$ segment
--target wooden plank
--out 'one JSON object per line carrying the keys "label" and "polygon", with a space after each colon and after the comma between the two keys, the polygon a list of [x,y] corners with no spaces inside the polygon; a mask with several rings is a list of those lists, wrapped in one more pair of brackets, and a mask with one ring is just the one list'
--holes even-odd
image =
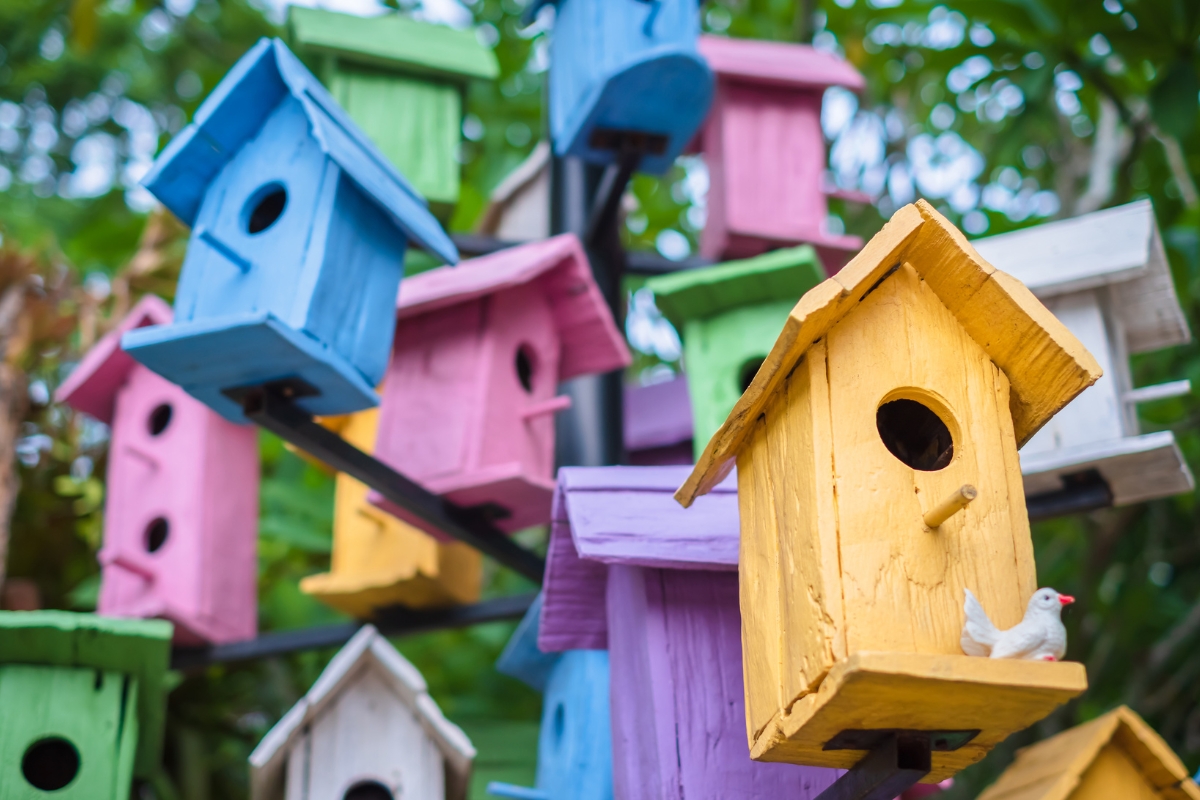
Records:
{"label": "wooden plank", "polygon": [[1114,742],[1103,749],[1081,778],[1078,787],[1071,795],[1072,800],[1081,800],[1109,798],[1120,798],[1124,800],[1162,800],[1164,794],[1159,793],[1130,757]]}

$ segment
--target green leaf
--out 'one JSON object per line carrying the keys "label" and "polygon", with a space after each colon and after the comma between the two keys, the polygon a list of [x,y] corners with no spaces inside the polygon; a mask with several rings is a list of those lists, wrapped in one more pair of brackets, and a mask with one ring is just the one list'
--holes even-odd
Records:
{"label": "green leaf", "polygon": [[1164,132],[1181,140],[1187,137],[1195,127],[1197,115],[1200,110],[1200,84],[1194,64],[1187,59],[1176,62],[1153,89],[1150,96],[1150,103],[1154,119]]}

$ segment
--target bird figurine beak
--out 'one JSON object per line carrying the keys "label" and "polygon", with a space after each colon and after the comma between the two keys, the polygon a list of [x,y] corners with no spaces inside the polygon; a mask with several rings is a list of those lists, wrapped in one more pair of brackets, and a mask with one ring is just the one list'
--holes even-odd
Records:
{"label": "bird figurine beak", "polygon": [[1063,606],[1071,604],[1075,602],[1075,598],[1072,596],[1059,594],[1059,598],[1060,602]]}

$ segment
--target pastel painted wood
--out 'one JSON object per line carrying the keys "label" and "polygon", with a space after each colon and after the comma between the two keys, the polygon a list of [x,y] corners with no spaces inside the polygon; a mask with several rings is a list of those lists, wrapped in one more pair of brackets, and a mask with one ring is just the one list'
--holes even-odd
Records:
{"label": "pastel painted wood", "polygon": [[[418,608],[470,603],[479,599],[483,565],[479,552],[461,542],[441,542],[367,502],[368,486],[343,473],[336,474],[332,560],[330,571],[301,579],[301,590],[358,619],[370,619],[379,610],[396,604]],[[373,409],[322,421],[359,449],[370,453],[377,434],[379,410]]]}
{"label": "pastel painted wood", "polygon": [[121,343],[127,353],[233,422],[244,420],[236,391],[277,381],[291,383],[299,406],[316,415],[344,414],[378,404],[373,388],[383,376],[391,340],[393,307],[409,243],[421,246],[452,263],[458,253],[421,198],[281,41],[264,39],[244,55],[199,108],[192,123],[163,150],[143,182],[147,189],[193,231],[177,289],[174,322],[130,331]]}
{"label": "pastel painted wood", "polygon": [[765,358],[796,301],[826,276],[814,249],[808,245],[775,251],[755,258],[653,277],[645,285],[654,293],[656,305],[681,335],[694,428],[693,442],[696,456],[719,428]]}
{"label": "pastel painted wood", "polygon": [[699,129],[713,97],[713,75],[696,48],[700,24],[697,0],[538,0],[530,6],[529,15],[552,2],[557,8],[550,53],[549,126],[556,154],[576,156],[594,164],[614,163],[623,144],[639,145],[647,151],[638,168],[654,174],[666,171]]}
{"label": "pastel painted wood", "polygon": [[[995,664],[960,654],[964,589],[974,591],[1002,630],[1018,623],[1037,583],[1017,451],[1049,418],[1102,374],[1094,358],[1020,283],[990,266],[943,217],[923,202],[903,208],[846,268],[799,300],[766,360],[675,496],[685,507],[727,474],[736,456],[741,530],[740,570],[747,727],[755,759],[848,768],[865,753],[824,748],[842,730],[872,728],[981,731],[960,751],[935,753],[929,783],[947,778],[1087,687],[1081,664],[1017,662]],[[965,484],[977,487],[971,504],[930,532],[923,516]]]}
{"label": "pastel painted wood", "polygon": [[321,800],[351,797],[350,791],[370,787],[376,793],[364,796],[424,800],[465,800],[475,750],[463,731],[444,717],[429,694],[423,677],[372,625],[365,625],[330,662],[306,695],[266,734],[250,756],[252,800]]}
{"label": "pastel painted wood", "polygon": [[301,53],[311,55],[320,62],[319,74],[330,93],[386,157],[444,217],[459,200],[461,166],[456,152],[462,141],[463,101],[469,82],[495,80],[500,70],[492,50],[480,44],[474,32],[415,20],[397,13],[369,18],[294,5],[288,10],[288,28],[291,42]]}
{"label": "pastel painted wood", "polygon": [[1188,381],[1134,390],[1128,357],[1189,342],[1192,337],[1175,289],[1151,203],[1145,200],[973,242],[982,256],[1023,282],[1094,354],[1106,374],[1048,423],[1021,451],[1021,464],[1027,496],[1059,491],[1070,478],[1095,469],[1111,490],[1116,506],[1191,492],[1195,481],[1171,430],[1141,434],[1136,409],[1138,403],[1190,392]]}
{"label": "pastel painted wood", "polygon": [[838,57],[806,45],[705,35],[699,38],[700,51],[718,78],[712,109],[699,137],[709,174],[708,213],[701,239],[700,254],[711,259],[744,258],[786,245],[812,244],[833,272],[863,245],[858,237],[835,233],[826,228],[828,209],[823,180],[827,167],[824,137],[820,123],[823,92],[833,85],[861,92],[866,80],[852,65]]}
{"label": "pastel painted wood", "polygon": [[0,612],[0,743],[0,799],[13,800],[50,796],[67,800],[127,800],[133,776],[148,777],[159,769],[165,705],[165,683],[172,633],[170,624],[159,620],[122,620],[58,611]]}
{"label": "pastel painted wood", "polygon": [[176,639],[189,644],[230,642],[254,638],[257,628],[257,542],[260,468],[257,430],[251,426],[234,424],[130,357],[119,345],[124,334],[149,326],[170,324],[172,311],[161,299],[148,294],[116,328],[98,342],[56,392],[56,399],[109,425],[112,430],[108,464],[98,612],[106,616],[164,618],[174,623]]}
{"label": "pastel painted wood", "polygon": [[631,464],[643,466],[689,465],[693,463],[693,416],[686,375],[679,375],[668,381],[646,385],[626,385],[624,389],[623,424],[624,445]]}
{"label": "pastel painted wood", "polygon": [[996,781],[980,795],[979,800],[1098,800],[1117,797],[1132,800],[1200,800],[1200,789],[1188,775],[1187,768],[1162,738],[1128,707],[1121,706],[1101,716],[1019,751],[1015,760]]}
{"label": "pastel painted wood", "polygon": [[550,217],[551,179],[550,173],[551,147],[548,141],[542,140],[534,147],[529,156],[508,174],[492,192],[477,231],[510,242],[524,242],[545,239],[551,235]]}
{"label": "pastel painted wood", "polygon": [[[504,531],[514,531],[547,522],[554,488],[554,414],[570,402],[556,395],[558,384],[568,378],[620,369],[630,362],[630,353],[594,280],[579,241],[572,235],[562,235],[465,262],[460,268],[431,270],[406,280],[400,292],[395,340],[374,455],[431,491],[466,507],[484,507]],[[402,519],[404,512],[372,492],[369,500]]]}

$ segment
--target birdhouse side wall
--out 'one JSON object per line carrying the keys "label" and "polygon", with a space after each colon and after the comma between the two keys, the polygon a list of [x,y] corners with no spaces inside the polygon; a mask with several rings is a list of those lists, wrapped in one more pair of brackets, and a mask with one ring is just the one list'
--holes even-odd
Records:
{"label": "birdhouse side wall", "polygon": [[834,463],[825,343],[814,344],[785,381],[753,428],[737,461],[740,525],[739,571],[747,733],[753,742],[781,709],[788,708],[796,699],[815,691],[836,660],[846,656],[845,620],[843,615],[835,495],[831,472]]}
{"label": "birdhouse side wall", "polygon": [[319,341],[327,343],[359,371],[368,384],[375,386],[383,379],[395,326],[395,300],[403,273],[406,237],[389,217],[353,183],[345,173],[338,170],[336,188],[321,265],[311,294],[303,294],[297,299],[303,302],[304,330]]}
{"label": "birdhouse side wall", "polygon": [[[174,319],[178,322],[218,318],[267,310],[289,323],[299,283],[299,270],[311,246],[310,230],[322,227],[317,220],[320,196],[327,178],[326,157],[311,135],[308,120],[298,101],[289,96],[274,110],[257,135],[245,144],[217,175],[203,198],[177,288]],[[249,230],[253,212],[268,195],[281,188],[287,196],[281,213],[269,226],[254,234]]]}
{"label": "birdhouse side wall", "polygon": [[1140,768],[1122,749],[1116,741],[1112,741],[1101,749],[1099,753],[1079,779],[1078,784],[1068,796],[1068,800],[1099,800],[1118,797],[1124,800],[1161,800],[1162,796],[1147,779]]}
{"label": "birdhouse side wall", "polygon": [[612,752],[609,693],[609,654],[602,650],[575,650],[564,653],[552,670],[544,692],[542,721],[539,737],[536,785],[550,797],[559,798],[572,797],[578,800],[609,800],[613,797]]}
{"label": "birdhouse side wall", "polygon": [[[1009,401],[1009,381],[907,262],[870,291],[828,334],[826,350],[837,520],[847,652],[869,651],[926,654],[960,654],[964,589],[971,588],[1001,630],[1021,621],[1027,601],[1036,589],[1034,562]],[[879,407],[894,400],[914,401],[941,420],[953,438],[953,455],[948,465],[914,468],[908,464],[938,457],[942,444],[934,437],[901,440],[907,463],[885,445]],[[978,489],[976,500],[931,532],[922,517],[965,484]],[[894,431],[903,438],[919,423],[902,422]]]}
{"label": "birdhouse side wall", "polygon": [[686,373],[694,423],[693,453],[697,458],[711,437],[722,425],[744,390],[743,382],[754,361],[761,362],[770,351],[794,304],[794,298],[775,302],[734,309],[708,318],[688,321],[683,332]]}

